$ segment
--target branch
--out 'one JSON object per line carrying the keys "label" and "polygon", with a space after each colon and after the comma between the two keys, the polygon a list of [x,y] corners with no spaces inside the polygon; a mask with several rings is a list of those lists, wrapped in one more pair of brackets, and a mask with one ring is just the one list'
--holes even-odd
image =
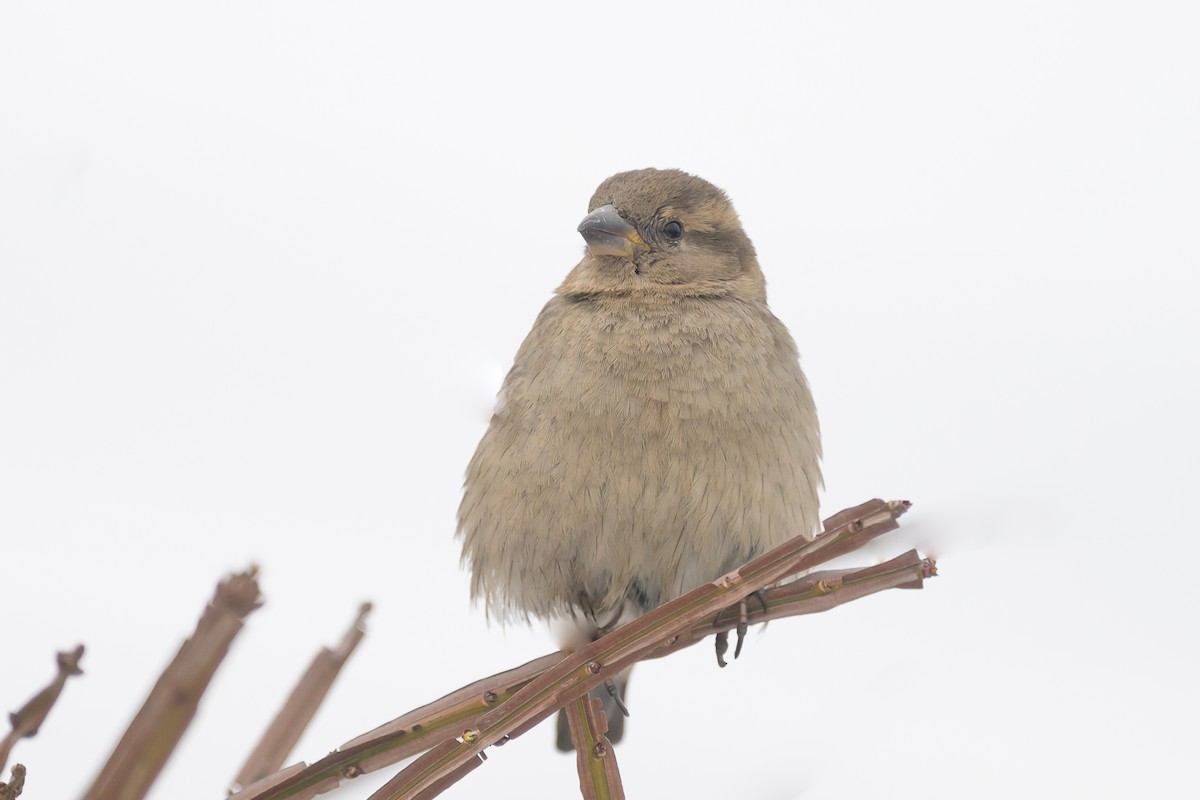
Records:
{"label": "branch", "polygon": [[416,797],[445,779],[491,745],[532,727],[574,698],[616,675],[657,648],[675,644],[683,633],[754,592],[793,574],[858,548],[871,539],[897,527],[896,519],[908,509],[908,502],[888,503],[876,499],[834,517],[840,524],[809,542],[798,536],[711,583],[705,584],[617,629],[567,657],[524,687],[507,703],[484,714],[472,727],[418,758],[372,795],[368,800],[403,800]]}
{"label": "branch", "polygon": [[[18,740],[36,735],[51,709],[59,697],[67,679],[72,676],[83,674],[78,665],[84,651],[84,647],[81,643],[72,651],[62,651],[57,654],[57,674],[50,684],[40,691],[19,710],[8,715],[13,729],[0,741],[0,772],[5,767],[9,755],[13,747]],[[12,783],[6,785],[9,792],[20,793],[17,776],[16,767],[14,767]],[[21,766],[21,777],[19,783],[23,784],[24,768]]]}
{"label": "branch", "polygon": [[279,800],[283,798],[307,798],[336,789],[341,779],[352,779],[428,750],[450,731],[457,731],[463,724],[471,724],[489,708],[508,699],[538,675],[562,660],[563,653],[553,652],[515,668],[472,683],[355,738],[324,758],[309,765],[302,763],[295,764],[242,789],[228,800]]}
{"label": "branch", "polygon": [[342,668],[365,634],[364,621],[371,608],[371,603],[363,603],[352,626],[336,649],[323,648],[316,656],[264,734],[237,776],[235,786],[247,786],[279,770],[311,721]]}
{"label": "branch", "polygon": [[[282,800],[286,798],[309,798],[336,788],[342,779],[354,778],[438,746],[429,756],[449,757],[468,771],[481,763],[477,757],[460,758],[462,742],[446,737],[473,734],[485,727],[485,716],[518,707],[513,699],[537,680],[545,696],[534,714],[521,713],[523,722],[514,725],[510,717],[497,726],[511,725],[499,741],[517,737],[563,705],[637,660],[661,657],[737,625],[737,614],[716,614],[761,587],[788,576],[858,548],[876,536],[896,528],[895,519],[907,510],[908,503],[886,503],[876,500],[842,512],[825,521],[825,532],[810,543],[796,537],[712,584],[708,584],[611,633],[579,653],[606,653],[607,661],[595,659],[601,670],[582,683],[575,675],[561,680],[564,667],[574,657],[554,652],[519,667],[470,684],[356,738],[312,765],[298,763],[243,789],[230,800]],[[784,617],[823,611],[889,588],[920,588],[923,579],[935,574],[935,565],[911,551],[884,564],[857,570],[822,571],[766,592],[766,611],[751,603],[750,624]],[[614,659],[610,649],[633,639],[641,646]],[[698,593],[709,598],[714,611],[695,611]],[[686,617],[678,634],[665,634],[661,626]],[[444,783],[437,779],[423,788],[430,791]],[[476,746],[477,755],[482,755],[483,746]]]}
{"label": "branch", "polygon": [[184,642],[174,660],[166,668],[93,784],[83,797],[87,800],[142,800],[175,748],[195,713],[202,695],[241,628],[245,617],[261,605],[256,577],[257,569],[252,567],[247,572],[234,575],[219,584],[213,599],[204,612],[192,637]]}
{"label": "branch", "polygon": [[568,703],[565,708],[575,751],[581,791],[584,800],[624,800],[624,794],[614,749],[607,737],[608,723],[599,701],[586,694]]}

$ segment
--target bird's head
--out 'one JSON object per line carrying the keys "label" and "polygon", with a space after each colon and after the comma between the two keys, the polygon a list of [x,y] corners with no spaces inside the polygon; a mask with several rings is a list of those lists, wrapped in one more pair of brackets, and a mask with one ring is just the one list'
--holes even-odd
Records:
{"label": "bird's head", "polygon": [[723,191],[702,179],[678,170],[644,169],[616,174],[601,183],[589,203],[589,212],[577,229],[587,244],[587,253],[558,291],[568,295],[612,295],[739,296],[748,299],[763,299],[764,283],[752,243],[743,231],[737,215]]}

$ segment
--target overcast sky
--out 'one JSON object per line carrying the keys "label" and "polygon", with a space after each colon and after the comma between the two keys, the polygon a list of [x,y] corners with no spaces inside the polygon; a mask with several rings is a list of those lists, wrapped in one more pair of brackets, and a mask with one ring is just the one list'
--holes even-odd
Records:
{"label": "overcast sky", "polygon": [[[820,412],[826,454],[823,516],[874,496],[914,501],[901,530],[857,558],[867,564],[916,547],[940,560],[942,575],[920,592],[892,592],[752,634],[741,660],[719,672],[708,644],[637,669],[620,761],[629,797],[875,798],[1178,797],[1192,784],[1198,733],[1194,494],[1200,477],[1197,292],[1200,288],[1200,11],[1189,2],[886,2],[517,4],[337,2],[8,2],[0,4],[0,567],[4,574],[0,708],[13,711],[53,675],[53,651],[86,643],[85,676],[70,683],[39,736],[16,746],[32,798],[80,795],[224,575],[257,562],[265,596],[213,683],[196,720],[152,798],[218,798],[315,649],[338,640],[362,599],[376,602],[369,633],[293,758],[309,760],[416,705],[553,648],[542,627],[500,629],[469,603],[453,526],[464,467],[487,423],[495,390],[538,310],[583,251],[576,227],[598,182],[616,171],[647,166],[685,168],[727,189],[760,255],[772,307],[796,337]],[[555,754],[549,725],[511,743],[444,797],[564,798],[577,792],[573,759]],[[394,767],[341,790],[344,798],[364,798]]]}

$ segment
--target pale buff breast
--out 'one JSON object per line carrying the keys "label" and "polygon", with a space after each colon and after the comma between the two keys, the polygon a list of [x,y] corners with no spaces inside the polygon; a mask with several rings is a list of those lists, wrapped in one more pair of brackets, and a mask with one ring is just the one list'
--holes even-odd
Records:
{"label": "pale buff breast", "polygon": [[815,411],[789,334],[764,306],[726,298],[572,300],[558,296],[547,305],[522,347],[504,384],[498,409],[468,468],[458,523],[476,595],[485,596],[494,612],[547,616],[580,607],[582,593],[597,611],[617,606],[629,597],[645,610],[727,570],[791,536],[816,531],[820,446]]}

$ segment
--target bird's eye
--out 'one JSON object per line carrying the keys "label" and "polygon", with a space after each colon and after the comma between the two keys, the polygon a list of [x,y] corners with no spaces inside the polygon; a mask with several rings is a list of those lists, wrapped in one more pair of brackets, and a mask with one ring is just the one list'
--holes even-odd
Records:
{"label": "bird's eye", "polygon": [[666,223],[663,228],[664,235],[670,239],[677,240],[683,236],[683,227],[681,223],[675,220],[671,220]]}

